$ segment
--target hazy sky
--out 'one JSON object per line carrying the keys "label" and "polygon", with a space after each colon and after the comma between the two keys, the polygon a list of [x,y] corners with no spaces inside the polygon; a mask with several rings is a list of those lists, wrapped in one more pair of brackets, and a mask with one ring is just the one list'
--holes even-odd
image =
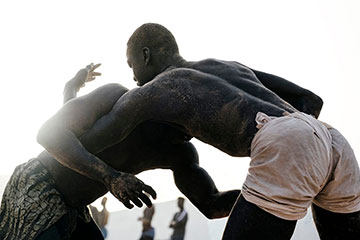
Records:
{"label": "hazy sky", "polygon": [[[1,32],[0,45],[1,91],[0,97],[1,111],[1,123],[0,127],[2,156],[0,171],[0,175],[10,175],[16,166],[37,155],[43,149],[36,143],[36,134],[41,125],[61,107],[63,86],[78,70],[91,62],[104,64],[99,68],[103,75],[80,91],[80,95],[88,92],[101,85],[112,82],[118,82],[129,88],[137,87],[132,79],[132,72],[126,62],[126,43],[133,31],[143,23],[152,22],[163,24],[172,32],[177,40],[181,55],[188,60],[200,60],[209,57],[228,60],[235,60],[253,68],[275,74],[285,78],[318,94],[325,102],[320,119],[331,124],[341,131],[353,147],[358,158],[360,152],[359,127],[357,122],[360,118],[358,110],[359,98],[358,90],[360,54],[360,5],[358,1],[318,1],[312,0],[292,1],[198,1],[42,1],[0,1],[0,28]],[[201,164],[212,176],[220,190],[240,188],[246,175],[249,158],[233,158],[207,145],[193,141],[198,148]],[[158,193],[158,201],[174,199],[180,194],[173,183],[171,171],[156,170],[141,174],[139,178],[153,186]],[[115,200],[110,198],[109,210],[117,210],[123,206]]]}

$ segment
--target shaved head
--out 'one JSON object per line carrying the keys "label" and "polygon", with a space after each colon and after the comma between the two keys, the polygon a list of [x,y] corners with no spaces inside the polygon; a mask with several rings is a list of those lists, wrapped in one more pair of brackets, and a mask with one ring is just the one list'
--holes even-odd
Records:
{"label": "shaved head", "polygon": [[175,54],[179,53],[178,47],[175,39],[171,32],[163,26],[159,24],[151,23],[147,23],[142,25],[138,28],[135,31],[129,39],[127,45],[129,49],[136,50],[140,50],[145,47],[151,48],[153,54],[160,56],[166,60],[171,57]]}

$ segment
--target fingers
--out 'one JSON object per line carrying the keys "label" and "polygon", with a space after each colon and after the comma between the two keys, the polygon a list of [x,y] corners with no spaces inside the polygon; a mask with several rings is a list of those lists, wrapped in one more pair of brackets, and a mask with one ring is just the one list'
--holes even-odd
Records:
{"label": "fingers", "polygon": [[90,63],[90,64],[86,66],[86,69],[89,71],[93,71],[102,65],[100,64],[102,63],[95,64],[94,66],[94,63]]}
{"label": "fingers", "polygon": [[132,199],[131,197],[131,201],[138,207],[139,207],[139,208],[143,206],[143,204],[137,197],[133,197]]}
{"label": "fingers", "polygon": [[101,64],[99,63],[95,65],[92,63],[90,64],[86,67],[86,68],[88,72],[88,76],[86,80],[85,81],[85,82],[89,82],[95,80],[95,79],[97,76],[101,76],[101,73],[99,72],[94,72],[95,69],[101,66]]}
{"label": "fingers", "polygon": [[90,71],[92,71],[90,70],[94,68],[94,65],[95,64],[91,63],[85,67],[86,70]]}
{"label": "fingers", "polygon": [[99,72],[92,72],[91,75],[94,76],[100,76],[102,74]]}
{"label": "fingers", "polygon": [[143,189],[144,191],[150,194],[153,199],[156,199],[156,195],[157,195],[155,191],[152,187],[149,186],[144,184]]}
{"label": "fingers", "polygon": [[126,207],[129,209],[131,209],[135,206],[132,204],[131,204],[129,200],[120,200],[125,206]]}
{"label": "fingers", "polygon": [[118,176],[111,182],[110,190],[116,198],[122,202],[127,208],[133,208],[135,204],[138,208],[142,207],[144,202],[150,208],[152,205],[149,195],[151,195],[153,199],[156,199],[156,193],[153,188],[145,184],[140,180],[135,177],[134,175],[130,174],[123,173],[122,175]]}
{"label": "fingers", "polygon": [[101,76],[101,73],[94,72],[90,72],[88,76],[85,81],[85,82],[89,82],[92,81],[96,79],[96,76]]}
{"label": "fingers", "polygon": [[146,207],[150,207],[152,206],[152,202],[151,201],[144,193],[140,193],[139,196],[139,197],[145,204],[146,205],[148,206]]}
{"label": "fingers", "polygon": [[98,63],[98,64],[93,65],[93,70],[94,70],[102,65],[100,64],[102,63]]}

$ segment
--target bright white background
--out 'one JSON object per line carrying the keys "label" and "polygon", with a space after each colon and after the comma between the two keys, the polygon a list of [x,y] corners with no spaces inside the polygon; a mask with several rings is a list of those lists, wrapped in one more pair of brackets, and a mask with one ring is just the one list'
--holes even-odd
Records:
{"label": "bright white background", "polygon": [[[0,175],[10,175],[15,166],[37,155],[43,149],[36,142],[36,134],[42,123],[61,107],[63,86],[78,70],[91,62],[103,64],[100,69],[103,75],[94,82],[89,84],[80,92],[83,94],[101,85],[112,82],[118,82],[129,88],[136,86],[132,79],[132,72],[126,62],[126,43],[133,31],[143,23],[152,22],[163,24],[172,32],[177,40],[181,54],[188,60],[199,60],[210,57],[228,60],[235,60],[253,68],[278,75],[309,89],[321,96],[325,102],[320,119],[328,122],[340,130],[352,145],[358,158],[360,151],[359,128],[358,123],[360,116],[358,109],[359,98],[360,28],[360,5],[358,1],[317,1],[313,0],[293,1],[195,1],[44,1],[35,0],[31,1],[0,1],[0,75],[1,79],[0,108],[1,112],[0,137],[1,154]],[[232,158],[207,145],[194,141],[200,155],[201,165],[211,174],[220,190],[240,188],[245,177],[249,160],[245,158]],[[153,186],[158,193],[158,202],[174,199],[180,195],[173,182],[171,172],[163,170],[153,170],[139,175],[140,179]],[[108,207],[111,212],[122,208],[121,204],[111,197]]]}

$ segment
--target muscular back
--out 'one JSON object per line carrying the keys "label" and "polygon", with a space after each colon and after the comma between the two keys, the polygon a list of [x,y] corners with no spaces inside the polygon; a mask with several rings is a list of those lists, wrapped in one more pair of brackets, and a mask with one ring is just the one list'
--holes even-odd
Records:
{"label": "muscular back", "polygon": [[[278,96],[300,111],[313,115],[317,118],[319,116],[323,103],[322,99],[314,93],[295,84],[283,78],[263,72],[251,69],[244,65],[234,61],[225,61],[211,58],[196,62],[186,62],[185,67],[197,70],[217,76],[225,80],[232,85],[241,89],[246,92],[263,100],[271,102],[276,101]],[[271,91],[264,92],[261,88],[253,87],[254,83],[264,86]]]}
{"label": "muscular back", "polygon": [[216,76],[220,78],[225,81],[232,86],[241,90],[257,98],[267,102],[272,103],[285,109],[288,108],[293,108],[287,103],[278,97],[279,96],[268,88],[266,88],[251,69],[237,62],[231,61],[226,61],[214,59],[206,59],[201,61],[195,62],[189,62],[187,66],[189,68],[197,70],[201,72]]}

